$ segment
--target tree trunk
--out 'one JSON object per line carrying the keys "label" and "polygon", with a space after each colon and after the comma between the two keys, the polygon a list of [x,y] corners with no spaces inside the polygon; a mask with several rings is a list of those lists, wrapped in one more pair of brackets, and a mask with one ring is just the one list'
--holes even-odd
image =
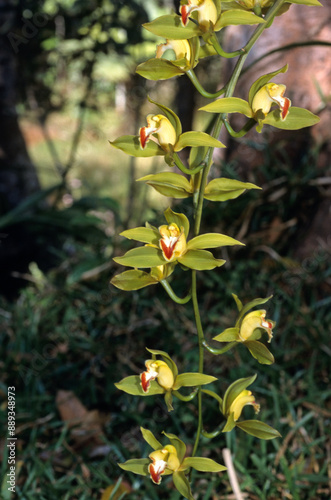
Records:
{"label": "tree trunk", "polygon": [[16,108],[16,88],[18,75],[15,48],[19,51],[19,46],[13,46],[11,42],[13,35],[20,37],[18,27],[20,17],[17,6],[10,2],[0,0],[0,126],[0,216],[18,205],[23,199],[40,189],[39,183],[35,168],[28,154],[24,139],[19,126]]}

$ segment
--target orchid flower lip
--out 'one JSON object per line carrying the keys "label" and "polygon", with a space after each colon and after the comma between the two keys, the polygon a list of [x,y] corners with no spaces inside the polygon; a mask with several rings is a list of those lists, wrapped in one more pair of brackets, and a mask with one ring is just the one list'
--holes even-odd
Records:
{"label": "orchid flower lip", "polygon": [[140,374],[141,385],[143,392],[147,393],[149,389],[151,381],[155,380],[158,375],[158,372],[154,369],[153,364],[148,361],[146,361],[146,363],[147,371],[144,372]]}
{"label": "orchid flower lip", "polygon": [[150,138],[151,134],[157,131],[158,130],[157,128],[149,127],[141,127],[139,131],[139,138],[142,150],[143,149],[144,149],[146,145]]}
{"label": "orchid flower lip", "polygon": [[172,259],[176,245],[180,237],[180,236],[176,237],[172,236],[168,237],[164,236],[160,241],[160,245],[163,252],[165,258],[169,261]]}
{"label": "orchid flower lip", "polygon": [[164,471],[165,471],[167,464],[167,462],[163,460],[155,460],[148,466],[148,470],[150,474],[152,481],[156,484],[160,484],[162,479],[161,476]]}

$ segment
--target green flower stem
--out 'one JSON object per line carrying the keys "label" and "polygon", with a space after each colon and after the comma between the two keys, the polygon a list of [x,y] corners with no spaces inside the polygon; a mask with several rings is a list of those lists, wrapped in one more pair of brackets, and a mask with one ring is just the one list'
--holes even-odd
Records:
{"label": "green flower stem", "polygon": [[180,400],[186,402],[190,401],[195,397],[198,392],[198,387],[197,387],[188,395],[186,396],[182,395],[179,391],[175,390],[172,391],[172,394]]}
{"label": "green flower stem", "polygon": [[222,408],[223,402],[222,398],[217,394],[213,391],[206,389],[202,389],[202,392],[217,400],[219,404],[220,408]]}
{"label": "green flower stem", "polygon": [[205,164],[204,162],[203,162],[193,169],[190,169],[185,166],[176,152],[175,154],[174,152],[173,157],[174,161],[177,167],[184,173],[190,175],[194,175],[198,173],[204,168]]}
{"label": "green flower stem", "polygon": [[215,93],[210,93],[205,90],[202,86],[195,74],[192,68],[191,70],[186,71],[187,76],[188,76],[192,83],[201,95],[206,98],[213,99],[214,99],[224,94],[226,90],[224,87]]}
{"label": "green flower stem", "polygon": [[231,58],[239,56],[245,53],[246,49],[244,48],[238,50],[233,52],[228,53],[223,50],[221,46],[215,33],[214,31],[208,41],[214,48],[218,55],[219,55],[225,58]]}
{"label": "green flower stem", "polygon": [[231,136],[236,138],[240,138],[246,135],[257,123],[255,119],[251,118],[250,118],[242,128],[242,129],[238,131],[239,132],[234,131],[227,118],[224,121],[224,125],[228,132]]}
{"label": "green flower stem", "polygon": [[175,302],[179,304],[184,304],[188,303],[191,299],[192,295],[190,291],[184,298],[181,298],[176,295],[168,281],[164,280],[161,280],[160,282],[163,287],[168,294],[171,299]]}
{"label": "green flower stem", "polygon": [[220,434],[222,433],[224,427],[223,423],[222,426],[218,428],[211,432],[207,432],[207,431],[203,429],[201,433],[203,436],[209,439],[212,439],[216,437]]}
{"label": "green flower stem", "polygon": [[[204,336],[199,310],[197,295],[196,276],[196,272],[194,269],[192,272],[192,299],[193,307],[197,330],[198,338],[199,360],[198,372],[202,374],[204,366],[204,350],[203,346]],[[203,427],[202,412],[202,399],[201,387],[198,388],[198,423],[196,437],[191,457],[194,457],[197,451],[201,433]]]}
{"label": "green flower stem", "polygon": [[203,345],[207,351],[215,355],[219,355],[224,353],[228,351],[234,347],[237,343],[238,342],[231,342],[229,343],[224,347],[220,349],[215,348],[211,347],[204,339],[203,344]]}

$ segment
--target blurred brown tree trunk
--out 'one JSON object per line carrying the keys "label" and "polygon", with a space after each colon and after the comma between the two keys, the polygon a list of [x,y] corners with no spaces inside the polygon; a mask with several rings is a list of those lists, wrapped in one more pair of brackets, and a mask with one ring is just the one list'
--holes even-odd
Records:
{"label": "blurred brown tree trunk", "polygon": [[40,189],[39,183],[35,168],[29,156],[24,139],[19,126],[16,108],[18,71],[15,51],[10,42],[10,34],[17,33],[20,37],[17,26],[19,19],[18,7],[16,2],[0,0],[0,215],[15,207],[26,197]]}

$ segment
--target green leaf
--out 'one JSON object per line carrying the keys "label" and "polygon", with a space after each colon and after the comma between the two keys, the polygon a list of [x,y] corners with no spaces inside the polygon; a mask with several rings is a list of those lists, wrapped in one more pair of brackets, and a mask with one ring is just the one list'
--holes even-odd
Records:
{"label": "green leaf", "polygon": [[276,438],[281,436],[279,432],[275,429],[264,423],[257,420],[249,420],[245,421],[239,422],[235,425],[247,433],[256,437],[260,439],[268,440]]}
{"label": "green leaf", "polygon": [[224,265],[226,261],[222,259],[217,259],[213,256],[211,252],[204,250],[188,250],[183,256],[177,259],[179,263],[189,268],[200,271],[207,270],[211,270],[217,267]]}
{"label": "green leaf", "polygon": [[198,147],[202,146],[211,147],[215,147],[220,148],[225,147],[220,141],[203,132],[192,131],[181,134],[176,144],[174,149],[176,152],[181,150],[186,147]]}
{"label": "green leaf", "polygon": [[178,458],[181,463],[186,453],[186,444],[175,435],[171,433],[167,433],[163,431],[163,434],[169,439],[171,443],[176,449]]}
{"label": "green leaf", "polygon": [[147,79],[156,81],[169,79],[179,75],[183,75],[185,72],[181,68],[176,66],[172,62],[165,59],[153,58],[147,61],[142,63],[138,65],[136,69],[136,73]]}
{"label": "green leaf", "polygon": [[189,158],[189,164],[191,169],[195,168],[201,164],[204,160],[205,159],[208,148],[206,147],[198,147],[196,148],[191,148]]}
{"label": "green leaf", "polygon": [[239,313],[243,307],[243,304],[242,303],[236,294],[232,293],[232,295],[237,305],[238,309]]}
{"label": "green leaf", "polygon": [[177,213],[171,210],[170,206],[164,213],[165,218],[169,225],[173,223],[175,223],[179,228],[183,227],[185,236],[187,239],[189,232],[189,221],[187,217],[183,214],[181,213]]}
{"label": "green leaf", "polygon": [[255,381],[257,375],[252,375],[254,376],[239,379],[234,382],[230,385],[225,393],[223,400],[223,414],[225,415],[228,413],[231,406],[234,401],[240,394],[244,390]]}
{"label": "green leaf", "polygon": [[163,446],[155,437],[153,433],[149,430],[142,427],[140,427],[141,432],[144,440],[150,445],[153,450],[159,450],[163,448]]}
{"label": "green leaf", "polygon": [[214,101],[206,105],[198,110],[214,113],[240,113],[250,118],[253,117],[253,113],[251,107],[248,102],[242,99],[234,97],[221,98]]}
{"label": "green leaf", "polygon": [[185,467],[191,467],[198,471],[205,472],[219,472],[227,470],[228,469],[224,466],[220,464],[209,458],[201,457],[186,457],[184,460],[182,465]]}
{"label": "green leaf", "polygon": [[240,328],[234,327],[233,328],[229,328],[225,330],[221,333],[212,339],[219,342],[229,342],[238,341]]}
{"label": "green leaf", "polygon": [[143,271],[135,269],[136,270],[129,270],[119,274],[113,277],[111,281],[112,285],[122,290],[127,291],[137,290],[145,287],[150,285],[154,285],[159,282],[149,274]]}
{"label": "green leaf", "polygon": [[150,396],[160,394],[162,394],[166,391],[155,381],[151,381],[148,393],[143,392],[140,382],[140,377],[137,375],[133,375],[123,379],[119,382],[114,384],[118,389],[128,394],[136,396]]}
{"label": "green leaf", "polygon": [[206,234],[199,235],[188,241],[187,246],[188,249],[198,249],[215,248],[224,246],[245,245],[234,238],[218,233],[204,233]]}
{"label": "green leaf", "polygon": [[151,186],[157,191],[165,196],[176,198],[185,198],[192,195],[192,187],[189,181],[182,175],[176,173],[168,172],[163,172],[156,174],[151,174],[138,179],[138,181],[144,181]]}
{"label": "green leaf", "polygon": [[141,268],[149,268],[158,266],[166,263],[162,256],[162,252],[157,248],[146,246],[135,248],[125,253],[122,257],[115,257],[113,260],[119,264],[125,266]]}
{"label": "green leaf", "polygon": [[218,31],[223,28],[230,25],[248,25],[261,24],[265,22],[264,19],[258,16],[251,12],[238,9],[229,10],[222,13],[220,17],[215,26],[215,31]]}
{"label": "green leaf", "polygon": [[156,356],[158,355],[162,357],[164,361],[168,364],[169,367],[172,371],[175,379],[178,373],[178,369],[176,364],[175,363],[169,355],[169,354],[164,351],[146,348],[147,351]]}
{"label": "green leaf", "polygon": [[125,135],[118,138],[114,141],[108,141],[112,146],[132,156],[137,157],[151,157],[159,155],[164,155],[165,151],[156,143],[153,141],[149,141],[146,145],[144,149],[142,149],[139,140],[138,136],[129,135]]}
{"label": "green leaf", "polygon": [[180,40],[189,39],[200,34],[201,32],[200,27],[193,23],[190,19],[186,27],[183,27],[180,16],[173,14],[171,15],[165,15],[157,18],[151,22],[143,24],[143,27],[155,35],[165,38],[173,40]]}
{"label": "green leaf", "polygon": [[148,466],[150,462],[151,461],[147,458],[143,458],[139,459],[131,459],[127,461],[124,463],[119,463],[118,466],[124,470],[127,471],[132,472],[136,474],[144,476],[148,475]]}
{"label": "green leaf", "polygon": [[173,479],[174,485],[181,495],[188,500],[194,500],[194,498],[191,491],[190,485],[188,480],[183,472],[178,472],[178,471],[173,473]]}
{"label": "green leaf", "polygon": [[319,122],[320,118],[316,115],[309,111],[303,108],[291,107],[287,116],[285,120],[281,121],[280,111],[279,109],[275,109],[269,113],[263,121],[263,125],[267,124],[279,129],[286,130],[298,130],[303,128],[312,126]]}
{"label": "green leaf", "polygon": [[261,188],[251,183],[243,182],[234,179],[222,178],[218,178],[210,181],[207,185],[205,189],[204,195],[205,199],[212,201],[225,201],[231,199],[235,199],[243,193],[248,189],[261,189]]}
{"label": "green leaf", "polygon": [[265,345],[255,340],[244,341],[243,343],[249,350],[252,356],[261,364],[265,364],[269,365],[274,363],[274,357],[270,351],[269,351]]}
{"label": "green leaf", "polygon": [[286,73],[288,69],[288,65],[286,63],[286,65],[279,69],[264,75],[263,75],[256,80],[252,85],[249,92],[249,99],[248,97],[249,106],[251,107],[255,94],[274,77],[281,73]]}
{"label": "green leaf", "polygon": [[130,239],[144,243],[149,244],[154,244],[158,245],[158,242],[160,238],[160,233],[156,230],[149,227],[139,227],[127,230],[120,233],[120,235],[126,237],[124,238]]}
{"label": "green leaf", "polygon": [[169,120],[175,129],[177,138],[179,137],[179,136],[182,132],[182,128],[181,123],[178,116],[169,108],[153,100],[149,97],[148,98],[149,102],[157,106],[165,115]]}
{"label": "green leaf", "polygon": [[198,373],[182,373],[176,377],[173,389],[177,390],[182,387],[193,387],[208,384],[218,379],[215,377]]}
{"label": "green leaf", "polygon": [[272,295],[265,298],[257,298],[251,301],[241,308],[240,311],[237,322],[236,321],[236,326],[239,325],[239,324],[241,320],[246,314],[251,309],[257,306],[262,305],[269,301],[272,297]]}

